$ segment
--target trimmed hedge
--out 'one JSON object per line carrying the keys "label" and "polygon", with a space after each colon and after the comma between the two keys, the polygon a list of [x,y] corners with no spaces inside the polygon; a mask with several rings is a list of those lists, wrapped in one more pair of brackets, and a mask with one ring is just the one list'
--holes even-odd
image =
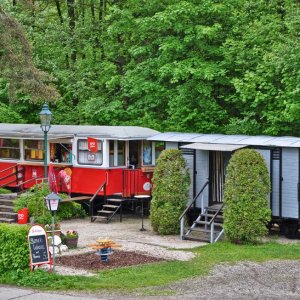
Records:
{"label": "trimmed hedge", "polygon": [[230,241],[237,242],[255,242],[261,237],[267,233],[267,225],[271,217],[267,196],[268,197],[270,190],[270,180],[268,170],[264,159],[260,153],[252,149],[243,149],[234,153],[228,165],[225,183],[224,196],[224,202],[225,206],[224,213],[224,227],[226,236]]}
{"label": "trimmed hedge", "polygon": [[163,151],[158,158],[153,177],[153,183],[154,187],[153,192],[153,197],[151,203],[150,217],[152,226],[155,232],[162,234],[174,234],[179,233],[180,227],[179,218],[186,206],[188,200],[189,194],[190,179],[188,171],[186,168],[186,163],[180,150],[174,149],[169,149]]}
{"label": "trimmed hedge", "polygon": [[27,239],[27,235],[29,230],[29,226],[23,226],[11,224],[0,224],[0,272],[1,274],[8,271],[21,271],[29,269],[30,258],[29,257],[29,248]]}

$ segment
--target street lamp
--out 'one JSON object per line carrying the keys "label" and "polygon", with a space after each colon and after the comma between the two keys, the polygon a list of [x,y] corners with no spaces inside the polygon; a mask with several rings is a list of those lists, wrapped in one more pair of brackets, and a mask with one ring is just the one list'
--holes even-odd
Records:
{"label": "street lamp", "polygon": [[51,124],[52,115],[51,111],[49,109],[48,105],[45,103],[42,108],[41,112],[38,114],[40,115],[41,127],[44,133],[44,178],[47,178],[47,134],[51,127],[50,122]]}
{"label": "street lamp", "polygon": [[54,236],[54,229],[55,223],[54,216],[56,211],[57,211],[59,203],[61,200],[61,199],[57,194],[52,192],[52,193],[46,196],[45,199],[46,205],[49,211],[51,212],[52,216],[52,260],[53,272],[55,272],[55,253]]}

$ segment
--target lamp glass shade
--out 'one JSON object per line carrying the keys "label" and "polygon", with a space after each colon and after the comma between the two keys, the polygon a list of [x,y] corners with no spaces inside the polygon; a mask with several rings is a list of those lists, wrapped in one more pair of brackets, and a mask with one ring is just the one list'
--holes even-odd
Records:
{"label": "lamp glass shade", "polygon": [[41,128],[42,126],[43,131],[49,131],[52,118],[52,114],[50,110],[49,109],[48,105],[45,103],[42,108],[41,112],[39,113],[41,124]]}
{"label": "lamp glass shade", "polygon": [[46,204],[49,211],[53,212],[57,211],[59,203],[61,199],[56,193],[52,193],[48,195],[45,198]]}

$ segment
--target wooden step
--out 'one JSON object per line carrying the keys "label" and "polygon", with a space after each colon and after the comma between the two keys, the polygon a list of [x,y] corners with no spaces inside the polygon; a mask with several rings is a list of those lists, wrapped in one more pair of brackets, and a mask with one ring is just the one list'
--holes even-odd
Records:
{"label": "wooden step", "polygon": [[114,198],[109,198],[105,200],[108,202],[112,202],[121,203],[125,201],[126,200]]}
{"label": "wooden step", "polygon": [[104,204],[103,207],[107,208],[116,209],[120,207],[121,206],[116,205]]}
{"label": "wooden step", "polygon": [[4,212],[8,211],[11,212],[15,212],[13,210],[13,206],[8,205],[4,205],[0,204],[0,211]]}
{"label": "wooden step", "polygon": [[18,194],[16,193],[10,193],[8,194],[0,194],[0,199],[14,199],[18,197]]}
{"label": "wooden step", "polygon": [[[194,221],[194,223],[201,225],[209,225],[210,227],[209,222],[211,221]],[[218,223],[214,222],[214,226],[219,226],[219,227],[224,225],[222,223]]]}
{"label": "wooden step", "polygon": [[110,214],[114,213],[114,211],[108,210],[98,210],[97,212],[99,213]]}
{"label": "wooden step", "polygon": [[14,223],[17,221],[15,219],[7,218],[2,218],[1,216],[0,221],[0,223]]}
{"label": "wooden step", "polygon": [[0,218],[3,218],[12,219],[16,221],[17,219],[18,214],[14,212],[4,212],[0,211]]}
{"label": "wooden step", "polygon": [[[214,217],[214,214],[201,214],[201,216],[210,218]],[[223,219],[224,219],[224,216],[222,215],[217,215],[216,218]]]}
{"label": "wooden step", "polygon": [[199,238],[187,236],[186,236],[181,237],[185,240],[198,241],[208,243],[210,243],[210,240],[209,239]]}
{"label": "wooden step", "polygon": [[106,220],[109,218],[105,216],[101,216],[97,215],[98,216],[93,216],[90,218],[99,219]]}
{"label": "wooden step", "polygon": [[13,199],[4,199],[0,198],[0,205],[2,205],[13,206],[15,201],[17,200]]}

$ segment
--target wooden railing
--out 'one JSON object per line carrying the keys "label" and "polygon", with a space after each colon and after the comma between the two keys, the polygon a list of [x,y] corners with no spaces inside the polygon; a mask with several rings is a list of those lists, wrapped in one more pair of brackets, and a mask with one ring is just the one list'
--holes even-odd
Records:
{"label": "wooden railing", "polygon": [[91,216],[93,216],[94,206],[94,201],[99,192],[103,189],[104,195],[104,199],[106,199],[106,189],[107,181],[104,181],[98,188],[97,190],[89,201],[90,205],[89,205],[91,221],[93,221],[93,217]]}

